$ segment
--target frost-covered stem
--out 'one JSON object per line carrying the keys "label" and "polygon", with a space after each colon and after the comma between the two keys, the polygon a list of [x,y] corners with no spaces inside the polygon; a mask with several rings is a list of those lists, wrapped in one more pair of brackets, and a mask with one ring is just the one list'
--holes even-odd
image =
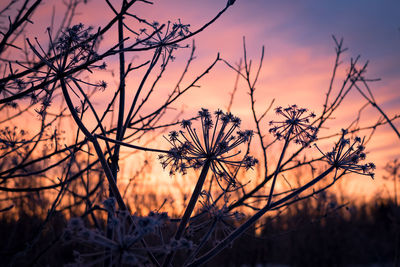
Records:
{"label": "frost-covered stem", "polygon": [[270,192],[268,198],[267,205],[265,206],[269,206],[271,203],[273,195],[273,193],[277,177],[280,171],[281,165],[283,159],[287,148],[290,141],[290,138],[293,126],[290,127],[289,131],[286,136],[284,146],[281,153],[273,178],[271,187]]}
{"label": "frost-covered stem", "polygon": [[[175,240],[179,240],[183,235],[187,224],[194,209],[206,178],[208,171],[210,167],[211,161],[212,160],[208,159],[205,162],[194,190],[187,206],[184,214],[181,220],[177,230],[174,236]],[[169,266],[171,261],[172,261],[174,254],[174,252],[170,252],[166,257],[164,261],[163,266]]]}
{"label": "frost-covered stem", "polygon": [[266,205],[260,210],[256,213],[243,224],[234,231],[212,249],[204,255],[191,263],[187,266],[199,266],[205,263],[215,256],[220,252],[232,242],[240,236],[262,216],[268,211],[277,206],[278,206],[295,197],[321,180],[336,168],[332,166],[317,177],[305,185],[283,198],[269,205]]}

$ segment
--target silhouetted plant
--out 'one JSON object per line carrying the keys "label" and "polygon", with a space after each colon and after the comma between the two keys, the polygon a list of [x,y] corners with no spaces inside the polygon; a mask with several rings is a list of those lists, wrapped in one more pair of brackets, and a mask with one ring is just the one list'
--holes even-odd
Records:
{"label": "silhouetted plant", "polygon": [[[177,265],[196,266],[206,263],[255,226],[263,215],[279,211],[322,193],[340,178],[349,173],[373,176],[375,165],[371,163],[364,164],[366,138],[355,137],[353,142],[347,136],[388,124],[399,134],[393,122],[399,117],[389,118],[377,104],[368,85],[370,80],[365,77],[366,64],[359,68],[359,57],[351,61],[341,86],[335,92],[333,86],[343,49],[343,41],[335,38],[336,56],[332,77],[321,112],[316,114],[295,105],[274,108],[280,119],[264,123],[274,101],[259,115],[255,107],[255,90],[264,57],[264,47],[255,74],[243,39],[243,58],[237,68],[218,55],[206,69],[185,86],[182,82],[194,57],[195,45],[184,43],[218,20],[236,1],[231,0],[209,21],[196,30],[181,21],[162,23],[155,21],[151,22],[135,13],[135,3],[153,4],[146,0],[104,1],[114,15],[103,25],[95,28],[72,22],[78,10],[83,10],[87,0],[71,0],[64,3],[66,12],[57,28],[52,21],[46,30],[47,38],[40,40],[24,28],[35,19],[34,14],[41,6],[42,1],[11,1],[0,13],[2,19],[9,11],[12,15],[1,25],[0,58],[0,110],[2,114],[0,136],[0,190],[3,204],[0,209],[2,218],[13,212],[23,214],[30,212],[32,217],[41,216],[42,221],[20,245],[6,248],[7,262],[11,265],[36,265],[50,248],[57,245],[76,246],[72,264],[113,266],[126,265]],[[136,198],[126,193],[131,183],[123,190],[118,181],[124,161],[122,147],[129,148],[134,159],[128,163],[142,169],[138,174],[142,176],[149,161],[140,162],[139,152],[150,152],[154,161],[157,153],[163,169],[168,169],[170,175],[179,174],[197,178],[188,203],[184,202],[183,212],[177,211],[175,219],[161,211],[167,199],[145,217],[135,213],[129,201]],[[219,62],[223,62],[245,81],[249,96],[249,108],[254,124],[254,130],[240,130],[241,119],[230,113],[236,88],[232,94],[227,113],[217,109],[213,116],[206,107],[201,109],[196,117],[186,120],[165,118],[181,96],[190,92]],[[329,136],[321,136],[321,130],[329,119],[333,118],[345,98],[351,90],[357,90],[385,118],[362,129],[350,124],[342,131]],[[182,48],[191,48],[191,54],[176,86],[163,93],[166,98],[152,102],[159,83],[169,65],[175,58],[175,51]],[[276,183],[289,172],[309,165],[311,171],[304,174],[304,182],[294,186],[288,181],[291,190],[277,190]],[[162,133],[180,124],[183,130],[171,130],[165,138],[171,147],[167,150],[154,148],[150,136],[156,129]],[[39,242],[59,214],[65,226],[62,234],[56,233],[45,247]],[[92,81],[93,73],[102,73],[106,71],[118,73],[115,86],[104,80]],[[28,130],[23,125],[13,126],[15,120],[34,114],[39,126]],[[318,145],[319,140],[339,138],[331,152],[322,152]],[[103,109],[95,105],[96,96],[104,91],[113,93]],[[249,155],[250,149],[256,146],[261,152],[261,160]],[[302,156],[314,150],[310,145],[315,142],[322,155]],[[114,57],[118,60],[118,67],[112,71],[106,62]],[[276,163],[270,160],[270,155],[277,153],[271,147],[279,149],[279,158]],[[126,83],[134,72],[139,81],[137,85]],[[136,65],[127,62],[138,54],[143,56]],[[117,36],[113,42],[101,43],[106,38],[112,39],[115,32]],[[329,184],[320,183],[328,177],[334,177]],[[76,126],[71,130],[65,126],[72,122]],[[140,25],[130,24],[126,18],[132,19]],[[258,145],[250,144],[254,138],[258,139]],[[30,205],[28,210],[24,205],[27,200]],[[29,253],[34,253],[34,257],[24,257]],[[244,171],[257,170],[249,175]],[[263,134],[269,126],[269,135]],[[139,207],[145,203],[134,203]],[[153,138],[159,140],[157,133]]]}

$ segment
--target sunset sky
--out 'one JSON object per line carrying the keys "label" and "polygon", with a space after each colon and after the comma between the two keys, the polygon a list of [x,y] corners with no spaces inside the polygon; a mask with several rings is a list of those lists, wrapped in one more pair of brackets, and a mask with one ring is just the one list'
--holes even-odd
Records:
{"label": "sunset sky", "polygon": [[[349,58],[361,55],[360,63],[369,60],[367,78],[379,78],[383,80],[370,84],[377,101],[390,117],[399,114],[400,98],[400,1],[378,0],[350,1],[346,0],[328,1],[311,0],[299,1],[290,1],[238,0],[219,20],[195,37],[196,47],[196,58],[186,81],[190,81],[211,63],[219,52],[222,58],[233,64],[238,63],[243,54],[243,37],[246,38],[248,57],[253,59],[254,67],[258,64],[261,52],[261,46],[265,45],[265,56],[260,78],[256,87],[257,107],[260,114],[274,98],[274,107],[296,104],[314,111],[318,114],[321,110],[325,94],[327,90],[335,57],[333,34],[339,39],[344,38],[344,46],[349,49],[342,58],[342,71],[338,74],[337,85],[341,83],[343,71],[349,67]],[[194,31],[215,16],[226,4],[226,0],[204,0],[200,1],[180,0],[154,1],[154,5],[147,5],[139,3],[132,12],[151,21],[156,20],[162,23],[181,19],[182,23],[191,25],[190,29]],[[227,66],[220,62],[217,66],[200,84],[202,88],[194,90],[175,105],[177,108],[184,107],[190,118],[200,107],[206,107],[212,110],[227,107],[236,76]],[[400,141],[389,127],[384,126],[378,129],[372,141],[368,146],[369,160],[373,160],[381,169],[390,160],[399,157]],[[113,14],[102,0],[91,0],[88,4],[78,15],[75,22],[82,22],[95,28],[103,25]],[[365,102],[357,92],[353,92],[344,103],[334,122],[326,132],[338,132],[342,126],[352,121],[357,111]],[[61,1],[46,0],[44,6],[36,15],[27,37],[45,38],[44,30],[49,24],[52,7],[55,6],[57,14],[62,14]],[[250,119],[249,100],[245,84],[241,82],[231,111],[245,119],[245,125],[252,127]],[[177,58],[167,73],[167,78],[160,84],[167,87],[174,86],[177,79],[189,54],[190,48],[176,54]],[[373,108],[367,108],[362,119],[361,126],[377,120],[380,116]],[[112,44],[114,40],[110,38],[103,41],[102,48]],[[268,121],[275,117],[272,111],[266,121],[264,131],[268,131]],[[107,62],[111,69],[116,66],[116,61],[110,58]],[[395,123],[400,129],[400,122]],[[111,1],[116,4],[120,1]]]}
{"label": "sunset sky", "polygon": [[400,266],[400,74],[400,0],[0,0],[0,265],[15,266],[383,266]]}

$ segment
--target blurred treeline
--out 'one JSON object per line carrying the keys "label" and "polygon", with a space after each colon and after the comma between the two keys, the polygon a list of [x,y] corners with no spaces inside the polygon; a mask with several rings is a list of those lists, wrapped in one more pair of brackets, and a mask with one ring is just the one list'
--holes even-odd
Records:
{"label": "blurred treeline", "polygon": [[[392,266],[397,253],[396,246],[399,236],[400,209],[392,199],[381,196],[376,196],[367,202],[357,203],[353,201],[346,202],[331,190],[322,193],[313,198],[309,198],[277,211],[264,218],[230,247],[206,265],[208,266],[261,266],[256,264],[282,264],[286,266],[369,266],[373,264]],[[0,248],[2,265],[7,266],[14,257],[16,266],[59,266],[72,261],[73,251],[78,249],[80,244],[64,244],[59,240],[67,223],[66,212],[57,212],[49,221],[39,236],[37,234],[43,222],[47,200],[35,192],[24,196],[24,201],[14,202],[15,207],[11,211],[1,213],[0,228],[1,243]],[[140,200],[149,203],[155,200],[156,196],[147,194]],[[77,216],[82,215],[78,210],[70,209],[70,216]],[[89,227],[92,223],[90,217],[86,215],[85,222]],[[218,242],[219,238],[223,237],[223,233],[219,236],[215,236],[213,242]],[[36,244],[31,249],[25,249],[26,244]],[[14,256],[22,251],[26,251],[26,255]],[[167,227],[175,228],[172,221]],[[99,222],[105,226],[104,219]],[[14,216],[10,216],[9,212],[14,212]],[[31,241],[37,237],[36,243]],[[212,242],[207,246],[213,246]]]}

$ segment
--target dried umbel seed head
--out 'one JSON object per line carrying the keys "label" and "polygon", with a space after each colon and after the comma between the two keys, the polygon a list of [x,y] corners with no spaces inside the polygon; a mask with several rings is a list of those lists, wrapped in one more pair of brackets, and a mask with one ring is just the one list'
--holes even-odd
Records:
{"label": "dried umbel seed head", "polygon": [[153,212],[153,211],[148,214],[148,216],[142,217],[135,216],[133,215],[132,217],[136,226],[135,233],[141,236],[149,234],[155,232],[156,229],[158,229],[164,225],[169,219],[167,213],[163,213]]}
{"label": "dried umbel seed head", "polygon": [[332,151],[325,153],[323,152],[316,146],[319,151],[324,155],[324,158],[329,164],[337,169],[340,169],[359,174],[374,177],[375,164],[371,162],[366,164],[360,164],[360,162],[366,158],[364,142],[364,138],[362,139],[359,137],[355,137],[353,141],[352,141],[344,136],[347,134],[347,130],[342,130],[342,135],[338,143],[333,147]]}
{"label": "dried umbel seed head", "polygon": [[178,240],[174,239],[172,239],[169,244],[167,244],[165,249],[169,252],[181,249],[185,249],[189,250],[193,248],[193,242],[184,238],[182,238]]}
{"label": "dried umbel seed head", "polygon": [[170,166],[170,174],[172,175],[178,172],[186,174],[188,168],[198,168],[204,165],[206,161],[211,162],[210,167],[214,174],[230,183],[234,182],[235,178],[229,171],[229,167],[251,169],[258,161],[246,153],[241,159],[237,159],[241,153],[238,149],[240,145],[247,144],[247,149],[253,135],[253,131],[247,130],[243,131],[239,129],[241,119],[229,113],[225,113],[220,110],[216,111],[214,121],[208,109],[202,108],[199,112],[201,134],[193,126],[193,120],[183,120],[181,125],[184,130],[179,131],[171,131],[166,139],[172,146],[168,153],[158,156],[164,169]]}
{"label": "dried umbel seed head", "polygon": [[91,51],[92,46],[89,42],[85,41],[94,36],[89,33],[92,29],[91,27],[85,28],[83,24],[79,22],[79,24],[74,25],[71,27],[65,29],[60,37],[56,42],[56,49],[64,52],[74,46],[79,46],[80,49],[86,51]]}
{"label": "dried umbel seed head", "polygon": [[25,139],[26,131],[22,129],[18,129],[16,126],[12,128],[7,126],[5,128],[1,129],[0,130],[0,149],[14,148],[18,146],[21,146],[28,143]]}
{"label": "dried umbel seed head", "polygon": [[[160,26],[159,22],[155,21],[149,26],[152,33],[148,33],[148,29],[144,28],[140,29],[140,34],[137,38],[137,42],[145,46],[150,47],[159,47],[161,53],[162,61],[162,66],[166,66],[165,65],[169,59],[173,60],[176,58],[172,54],[175,49],[187,47],[189,45],[183,46],[178,42],[174,42],[180,39],[191,34],[190,29],[189,31],[190,25],[188,24],[183,24],[180,19],[178,22],[173,23],[169,21],[164,25]],[[155,35],[154,32],[158,32]]]}
{"label": "dried umbel seed head", "polygon": [[202,199],[199,201],[202,206],[202,211],[214,220],[221,222],[233,220],[241,220],[244,218],[244,214],[240,212],[234,211],[230,211],[228,207],[233,203],[228,201],[230,200],[230,194],[224,194],[223,198],[221,199],[223,203],[219,203],[219,204],[215,201],[210,193],[202,190],[201,197]]}
{"label": "dried umbel seed head", "polygon": [[310,119],[315,118],[316,115],[314,113],[306,114],[308,110],[304,108],[298,108],[297,105],[293,105],[286,108],[278,107],[275,109],[276,113],[286,118],[282,121],[270,121],[269,125],[274,126],[268,131],[271,133],[279,140],[293,137],[296,143],[304,146],[308,146],[312,141],[316,140],[317,128],[313,127],[310,123]]}
{"label": "dried umbel seed head", "polygon": [[[139,242],[148,234],[155,233],[156,229],[160,228],[168,218],[167,213],[150,212],[148,216],[144,217],[140,217],[133,215],[126,211],[114,211],[111,215],[109,222],[112,226],[110,227],[113,231],[113,236],[110,237],[104,232],[84,227],[83,222],[81,218],[71,218],[61,239],[66,243],[73,242],[81,245],[76,248],[84,250],[77,252],[79,259],[75,258],[75,263],[80,263],[73,266],[93,266],[93,256],[98,256],[98,262],[103,262],[109,259],[113,266],[121,265],[125,266],[147,266],[148,262],[146,255],[150,251],[163,251],[165,248],[165,244],[159,245],[153,245],[146,247],[141,246]],[[191,248],[188,244],[183,241],[178,241],[175,245],[175,249]],[[105,205],[113,204],[114,199],[112,198],[105,201]]]}

